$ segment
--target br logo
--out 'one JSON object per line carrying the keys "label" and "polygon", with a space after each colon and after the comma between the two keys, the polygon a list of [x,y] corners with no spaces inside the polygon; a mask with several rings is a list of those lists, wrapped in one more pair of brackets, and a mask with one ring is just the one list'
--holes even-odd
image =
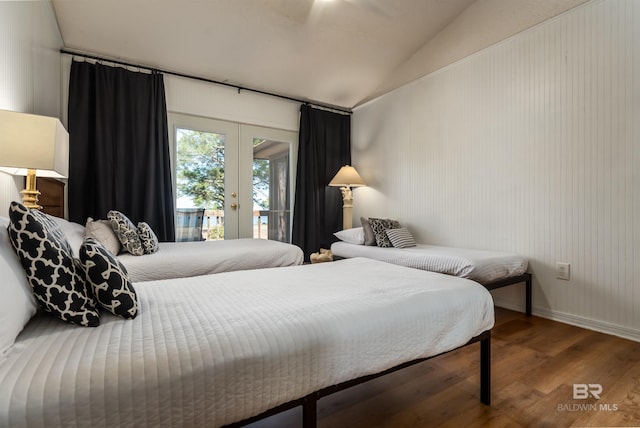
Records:
{"label": "br logo", "polygon": [[590,396],[596,399],[600,399],[600,395],[603,389],[600,384],[573,384],[573,399],[588,399]]}

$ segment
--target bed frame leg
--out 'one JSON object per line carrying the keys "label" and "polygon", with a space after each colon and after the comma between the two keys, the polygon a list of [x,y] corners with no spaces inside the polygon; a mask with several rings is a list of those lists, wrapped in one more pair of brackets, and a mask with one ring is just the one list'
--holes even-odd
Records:
{"label": "bed frame leg", "polygon": [[481,402],[486,405],[490,405],[491,393],[491,335],[480,341],[480,396]]}
{"label": "bed frame leg", "polygon": [[525,280],[526,290],[526,316],[528,317],[532,316],[532,278],[531,274],[527,274],[526,281]]}
{"label": "bed frame leg", "polygon": [[317,424],[317,398],[315,394],[311,394],[303,398],[303,428],[316,428]]}

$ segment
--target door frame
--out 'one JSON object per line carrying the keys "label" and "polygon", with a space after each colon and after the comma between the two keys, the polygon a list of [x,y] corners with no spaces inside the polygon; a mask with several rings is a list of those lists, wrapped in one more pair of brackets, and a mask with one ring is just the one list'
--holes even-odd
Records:
{"label": "door frame", "polygon": [[[177,128],[183,128],[226,135],[225,142],[225,239],[246,238],[253,238],[253,138],[262,138],[290,144],[290,157],[289,161],[290,175],[291,214],[290,229],[292,228],[297,169],[298,143],[298,132],[200,116],[169,111],[167,116],[169,132],[169,140],[171,153],[170,157],[174,198],[177,194],[176,160],[177,156],[177,148],[175,139]],[[238,210],[231,210],[231,205],[234,201],[238,206]],[[235,169],[237,174],[229,173]],[[236,197],[232,196],[235,191]]]}

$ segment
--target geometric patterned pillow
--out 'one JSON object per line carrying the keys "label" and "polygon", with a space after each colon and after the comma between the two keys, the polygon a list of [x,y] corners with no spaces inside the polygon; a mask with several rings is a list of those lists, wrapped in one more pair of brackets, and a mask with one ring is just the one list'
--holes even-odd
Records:
{"label": "geometric patterned pillow", "polygon": [[389,239],[386,233],[387,229],[395,229],[400,228],[400,224],[396,220],[386,219],[369,218],[369,223],[372,229],[375,236],[377,246],[382,247],[393,247],[393,245]]}
{"label": "geometric patterned pillow", "polygon": [[97,301],[103,307],[115,315],[128,319],[133,319],[137,315],[138,309],[137,296],[128,276],[127,270],[117,258],[99,242],[92,238],[86,238],[80,249],[79,255],[85,274],[86,279],[92,288]]}
{"label": "geometric patterned pillow", "polygon": [[51,217],[44,213],[38,210],[30,210],[31,214],[41,223],[45,226],[50,233],[63,245],[65,246],[65,249],[72,253],[72,249],[64,233],[58,224]]}
{"label": "geometric patterned pillow", "polygon": [[140,222],[137,226],[138,230],[138,234],[145,254],[150,254],[154,253],[158,251],[159,245],[158,239],[157,237],[149,225],[145,222]]}
{"label": "geometric patterned pillow", "polygon": [[107,215],[114,232],[125,249],[133,255],[140,256],[144,254],[144,250],[141,243],[136,226],[123,214],[121,212],[114,210],[110,210]]}
{"label": "geometric patterned pillow", "polygon": [[94,299],[83,278],[83,271],[78,260],[74,259],[68,244],[59,237],[55,229],[51,230],[49,222],[41,221],[44,216],[36,210],[31,210],[16,202],[12,202],[9,209],[10,223],[8,230],[11,243],[27,275],[28,280],[36,298],[44,310],[65,321],[90,327],[99,325],[99,313]]}
{"label": "geometric patterned pillow", "polygon": [[394,248],[404,248],[415,247],[416,243],[413,237],[410,233],[407,228],[398,228],[394,229],[389,229],[385,231]]}

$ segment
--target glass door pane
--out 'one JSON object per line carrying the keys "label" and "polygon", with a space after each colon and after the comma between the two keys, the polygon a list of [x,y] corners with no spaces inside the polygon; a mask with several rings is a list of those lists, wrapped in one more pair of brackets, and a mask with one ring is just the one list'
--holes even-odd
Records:
{"label": "glass door pane", "polygon": [[224,238],[225,135],[217,133],[176,127],[176,207],[177,211],[176,222],[176,241],[211,240],[219,240]]}
{"label": "glass door pane", "polygon": [[290,191],[289,158],[290,144],[276,141],[253,138],[253,177],[254,233],[253,238],[277,240],[283,242],[290,242],[290,237],[291,198]]}
{"label": "glass door pane", "polygon": [[[253,211],[250,221],[251,229],[245,231],[247,237],[276,240],[283,242],[290,242],[294,187],[292,169],[295,164],[295,158],[297,143],[297,136],[295,132],[245,125],[241,125],[241,150],[250,148],[251,169],[250,184],[252,199]],[[241,224],[241,236],[243,230]]]}
{"label": "glass door pane", "polygon": [[175,114],[169,114],[169,121],[172,127],[171,140],[174,155],[172,159],[175,185],[174,190],[176,197],[176,241],[213,240],[238,238],[238,124],[198,117]]}

